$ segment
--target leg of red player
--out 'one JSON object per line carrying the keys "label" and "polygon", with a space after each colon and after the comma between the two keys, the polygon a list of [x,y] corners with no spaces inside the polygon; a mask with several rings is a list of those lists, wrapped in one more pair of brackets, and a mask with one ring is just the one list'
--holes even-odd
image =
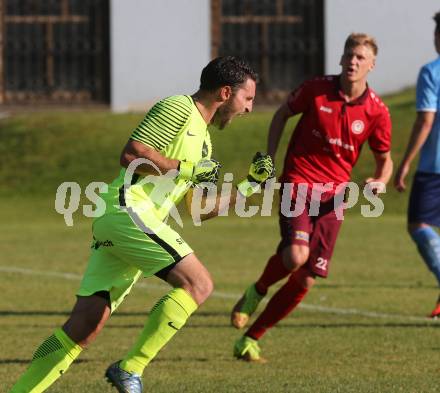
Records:
{"label": "leg of red player", "polygon": [[267,330],[272,327],[278,322],[287,316],[302,300],[315,281],[314,276],[307,268],[302,268],[291,274],[288,281],[274,294],[264,310],[253,324],[248,330],[245,335],[257,340],[261,338]]}

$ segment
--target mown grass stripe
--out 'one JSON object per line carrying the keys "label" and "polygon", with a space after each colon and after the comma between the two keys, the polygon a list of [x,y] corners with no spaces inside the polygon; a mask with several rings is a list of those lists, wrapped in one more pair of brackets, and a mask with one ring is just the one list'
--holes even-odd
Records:
{"label": "mown grass stripe", "polygon": [[[317,311],[330,314],[343,315],[353,315],[376,319],[395,319],[431,323],[438,323],[437,321],[427,318],[416,316],[384,313],[380,313],[373,311],[362,310],[350,308],[344,309],[345,308],[328,307],[303,303],[298,306],[304,310]],[[82,276],[77,274],[61,272],[51,272],[22,268],[4,266],[0,266],[0,272],[40,276],[54,277],[77,281],[82,279]],[[227,299],[237,299],[242,295],[235,293],[229,293],[214,291],[211,297]],[[135,288],[159,289],[162,290],[170,287],[166,284],[162,285],[143,283],[137,283]],[[267,302],[267,299],[263,299],[263,302]]]}

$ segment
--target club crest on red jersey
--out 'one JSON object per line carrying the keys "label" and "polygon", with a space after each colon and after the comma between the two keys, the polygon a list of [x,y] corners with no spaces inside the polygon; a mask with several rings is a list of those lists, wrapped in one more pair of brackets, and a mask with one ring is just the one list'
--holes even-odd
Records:
{"label": "club crest on red jersey", "polygon": [[361,120],[356,120],[352,123],[351,127],[351,131],[355,134],[361,134],[364,130],[364,122]]}

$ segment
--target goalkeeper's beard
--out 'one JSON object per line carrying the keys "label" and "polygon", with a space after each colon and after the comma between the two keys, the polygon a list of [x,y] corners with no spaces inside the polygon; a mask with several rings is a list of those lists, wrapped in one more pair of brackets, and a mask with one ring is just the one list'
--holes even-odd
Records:
{"label": "goalkeeper's beard", "polygon": [[232,119],[235,115],[232,105],[232,100],[230,99],[223,104],[223,105],[218,108],[214,115],[212,123],[214,126],[220,130],[224,129],[232,120]]}

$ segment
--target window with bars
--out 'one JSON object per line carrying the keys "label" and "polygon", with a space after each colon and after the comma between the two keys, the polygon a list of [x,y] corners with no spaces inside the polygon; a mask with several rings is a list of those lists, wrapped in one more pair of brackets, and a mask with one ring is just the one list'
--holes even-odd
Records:
{"label": "window with bars", "polygon": [[109,102],[109,11],[108,0],[0,0],[0,103],[53,102]]}
{"label": "window with bars", "polygon": [[278,100],[297,85],[307,78],[322,74],[324,70],[323,15],[323,0],[211,0],[212,22],[212,57],[227,55],[236,55],[246,58],[260,74],[259,98],[266,101]]}

